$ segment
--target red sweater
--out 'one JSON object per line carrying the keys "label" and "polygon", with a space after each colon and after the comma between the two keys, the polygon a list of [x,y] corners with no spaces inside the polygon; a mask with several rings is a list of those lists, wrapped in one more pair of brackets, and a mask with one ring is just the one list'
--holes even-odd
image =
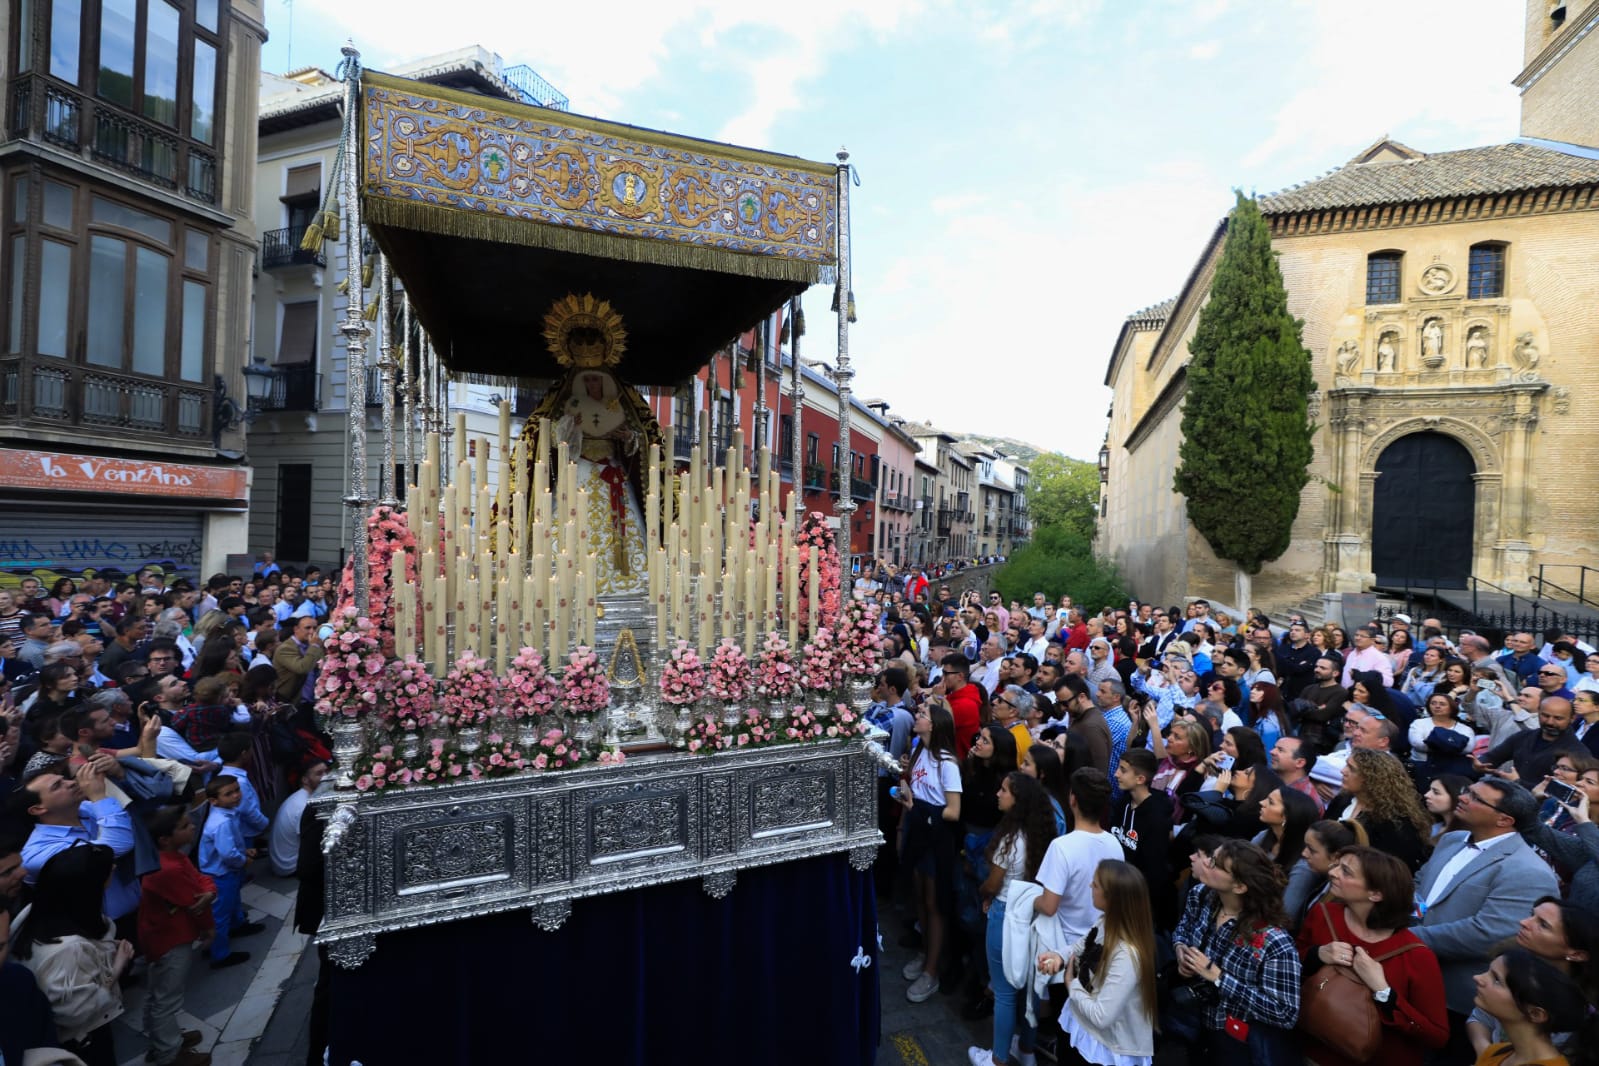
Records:
{"label": "red sweater", "polygon": [[981,698],[975,685],[969,682],[957,692],[946,696],[954,721],[957,759],[964,760],[981,725]]}
{"label": "red sweater", "polygon": [[[1393,992],[1392,1011],[1378,1013],[1383,1018],[1384,1040],[1375,1060],[1389,1066],[1421,1066],[1430,1049],[1442,1049],[1448,1041],[1449,1033],[1445,992],[1438,960],[1431,950],[1422,946],[1381,962],[1381,966]],[[1350,932],[1343,903],[1331,900],[1319,903],[1307,916],[1296,941],[1307,972],[1318,959],[1317,948],[1337,940],[1363,947],[1374,958],[1419,941],[1413,932],[1402,929],[1383,941],[1372,943],[1356,940]],[[1300,1028],[1303,1053],[1320,1066],[1359,1066],[1311,1037]],[[1329,916],[1337,937],[1328,929]]]}
{"label": "red sweater", "polygon": [[159,853],[160,869],[143,877],[137,923],[141,947],[149,960],[154,961],[173,949],[194,942],[214,927],[212,909],[208,905],[198,913],[189,911],[202,893],[216,893],[215,881],[200,872],[188,857],[179,853],[163,851]]}

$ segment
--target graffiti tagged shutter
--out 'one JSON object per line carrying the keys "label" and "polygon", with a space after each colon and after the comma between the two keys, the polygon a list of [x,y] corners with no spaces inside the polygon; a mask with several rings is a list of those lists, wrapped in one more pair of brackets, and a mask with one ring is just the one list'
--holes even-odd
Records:
{"label": "graffiti tagged shutter", "polygon": [[85,569],[113,568],[131,575],[139,566],[151,563],[190,578],[198,578],[203,532],[202,513],[97,510],[83,513],[38,510],[24,516],[13,513],[0,520],[0,570],[14,576],[41,570],[76,577]]}

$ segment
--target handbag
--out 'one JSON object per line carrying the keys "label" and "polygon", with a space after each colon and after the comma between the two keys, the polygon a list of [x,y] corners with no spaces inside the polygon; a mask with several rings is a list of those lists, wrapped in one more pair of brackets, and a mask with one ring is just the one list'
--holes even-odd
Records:
{"label": "handbag", "polygon": [[[1351,1061],[1368,1062],[1378,1054],[1382,1043],[1382,1023],[1378,1007],[1365,983],[1348,967],[1327,964],[1303,980],[1298,1026],[1309,1035]],[[1412,949],[1424,946],[1418,941],[1373,958],[1380,963]],[[1327,903],[1318,906],[1331,935],[1337,939]]]}

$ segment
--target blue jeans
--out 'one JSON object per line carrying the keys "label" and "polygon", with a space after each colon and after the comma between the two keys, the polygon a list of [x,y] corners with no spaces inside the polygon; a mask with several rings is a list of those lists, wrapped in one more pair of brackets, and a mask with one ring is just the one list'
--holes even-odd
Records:
{"label": "blue jeans", "polygon": [[1021,1050],[1031,1052],[1034,1039],[1034,1031],[1021,1010],[1021,997],[1026,992],[1010,985],[1005,976],[1003,953],[1003,942],[1006,908],[1003,900],[997,898],[991,905],[987,916],[986,953],[989,967],[990,985],[994,995],[993,1032],[993,1044],[991,1051],[1003,1061],[1009,1052],[1012,1036],[1018,1036]]}
{"label": "blue jeans", "polygon": [[215,928],[215,937],[210,949],[211,961],[223,961],[231,953],[230,936],[232,929],[245,923],[241,894],[243,879],[243,870],[219,874],[210,874],[217,887],[217,898],[212,905]]}

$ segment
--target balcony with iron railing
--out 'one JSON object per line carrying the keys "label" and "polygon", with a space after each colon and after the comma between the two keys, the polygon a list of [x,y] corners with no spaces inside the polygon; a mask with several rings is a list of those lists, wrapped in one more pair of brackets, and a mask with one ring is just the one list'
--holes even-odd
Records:
{"label": "balcony with iron railing", "polygon": [[266,398],[256,402],[255,409],[262,412],[283,411],[299,411],[314,412],[320,409],[320,402],[322,375],[316,372],[315,364],[308,364],[276,367],[271,370],[271,388]]}
{"label": "balcony with iron railing", "polygon": [[9,84],[11,105],[8,117],[8,138],[35,140],[56,146],[208,205],[218,203],[218,161],[215,149],[179,136],[175,131],[140,118],[38,71],[13,78]]}
{"label": "balcony with iron railing", "polygon": [[687,462],[691,459],[694,442],[694,431],[692,426],[686,425],[678,425],[673,428],[672,444],[674,461]]}
{"label": "balcony with iron railing", "polygon": [[193,445],[211,442],[213,391],[197,383],[180,383],[137,376],[99,367],[75,365],[52,359],[13,357],[0,359],[0,417],[40,426],[78,427],[145,438],[163,438]]}
{"label": "balcony with iron railing", "polygon": [[315,250],[307,251],[300,247],[307,227],[291,227],[266,231],[261,235],[261,266],[265,271],[298,265],[326,267],[326,259],[320,244]]}
{"label": "balcony with iron railing", "polygon": [[804,467],[804,486],[807,491],[822,491],[828,486],[828,472],[823,464],[815,463],[806,463]]}

